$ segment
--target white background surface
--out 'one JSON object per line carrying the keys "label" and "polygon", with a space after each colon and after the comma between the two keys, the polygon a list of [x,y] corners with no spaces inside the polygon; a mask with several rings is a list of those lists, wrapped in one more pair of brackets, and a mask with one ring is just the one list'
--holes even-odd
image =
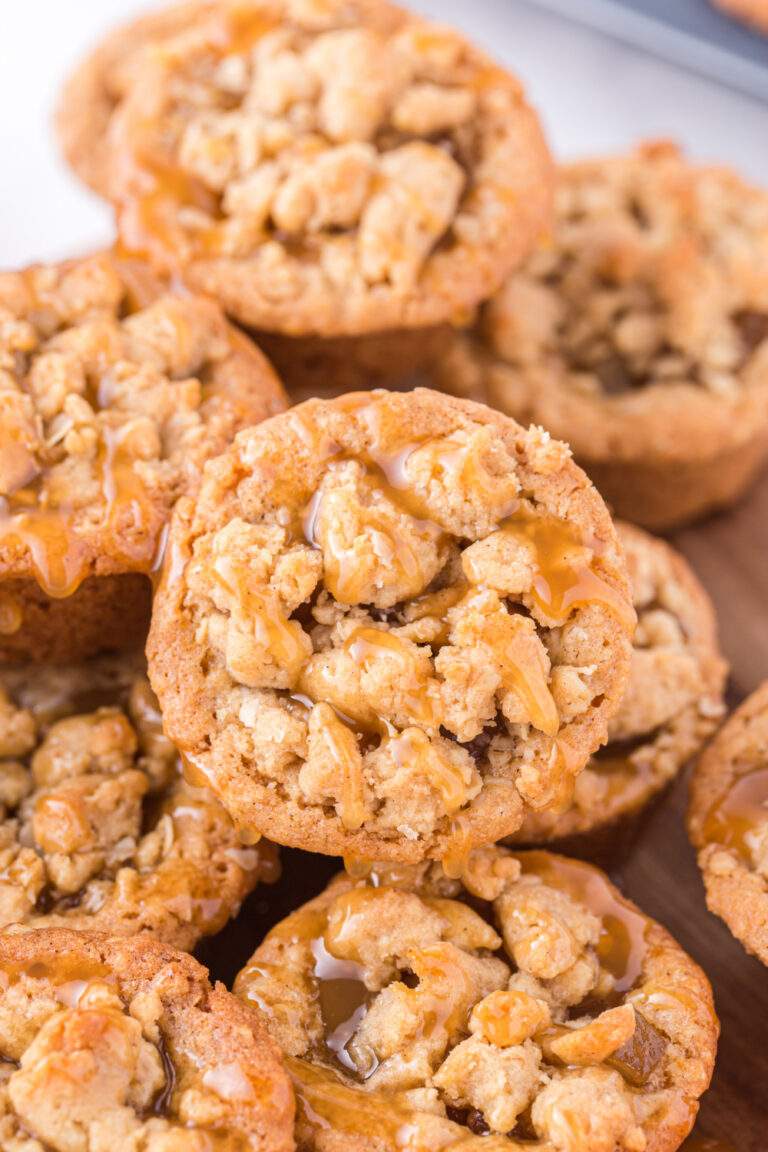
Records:
{"label": "white background surface", "polygon": [[[414,8],[465,29],[521,75],[544,119],[554,150],[562,156],[622,147],[645,135],[677,137],[695,157],[731,163],[749,176],[768,185],[768,106],[652,58],[641,52],[539,10],[524,0],[409,0]],[[56,92],[68,69],[104,29],[151,5],[129,0],[0,0],[3,19],[0,48],[0,266],[7,267],[35,260],[64,257],[110,241],[110,212],[70,176],[56,154],[50,123]]]}

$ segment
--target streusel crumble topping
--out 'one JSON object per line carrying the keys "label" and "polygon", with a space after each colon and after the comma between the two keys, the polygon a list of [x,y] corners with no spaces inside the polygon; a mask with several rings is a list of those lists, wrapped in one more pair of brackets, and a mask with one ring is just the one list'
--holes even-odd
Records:
{"label": "streusel crumble topping", "polygon": [[191,948],[200,937],[220,930],[258,880],[274,878],[276,858],[270,845],[245,844],[225,811],[210,791],[193,788],[181,778],[177,752],[163,734],[157,703],[137,661],[100,661],[75,668],[5,670],[0,691],[0,930],[60,926],[129,934],[148,929],[170,943]]}
{"label": "streusel crumble topping", "polygon": [[244,435],[208,469],[198,501],[178,506],[150,638],[150,673],[162,702],[166,724],[190,766],[211,784],[240,822],[299,846],[378,858],[415,859],[464,850],[517,828],[525,805],[541,809],[566,800],[575,775],[603,738],[626,678],[634,615],[612,526],[604,506],[563,445],[483,408],[419,390],[411,394],[361,393],[330,402],[312,401]]}
{"label": "streusel crumble topping", "polygon": [[266,1013],[272,1033],[288,1056],[301,1104],[299,1139],[322,1150],[328,1128],[337,1148],[395,1147],[402,1132],[404,1148],[489,1145],[496,1150],[530,1147],[567,1152],[639,1152],[676,1147],[690,1127],[713,1064],[716,1026],[707,980],[661,928],[624,900],[595,867],[544,853],[509,854],[503,848],[478,849],[467,861],[460,883],[448,880],[437,865],[375,869],[365,881],[339,876],[323,894],[273,928],[237,979],[234,991]]}
{"label": "streusel crumble topping", "polygon": [[127,250],[144,253],[165,269],[181,270],[193,286],[213,292],[237,318],[254,326],[291,332],[353,332],[441,323],[487,296],[530,249],[548,216],[550,167],[536,118],[524,102],[519,84],[449,28],[430,24],[380,0],[255,0],[219,4],[213,13],[201,12],[182,36],[159,44],[136,76],[113,126],[112,196],[117,202],[121,239]]}
{"label": "streusel crumble topping", "polygon": [[715,729],[725,712],[723,696],[727,667],[719,651],[714,610],[706,594],[681,555],[661,541],[626,523],[616,522],[617,533],[626,558],[638,621],[634,637],[630,680],[618,712],[609,723],[609,743],[592,757],[575,782],[573,806],[565,813],[528,813],[514,840],[528,843],[586,832],[634,812],[661,790],[702,746]]}
{"label": "streusel crumble topping", "polygon": [[210,986],[206,971],[190,957],[144,935],[129,941],[59,929],[0,938],[0,1152],[193,1152],[289,1152],[293,1147],[293,1094],[279,1055],[257,1012],[248,1009],[220,985]]}
{"label": "streusel crumble topping", "polygon": [[[231,328],[213,302],[189,296],[164,295],[146,273],[104,254],[77,262],[0,274],[0,579],[34,577],[48,596],[69,596],[89,575],[151,571],[172,502],[192,483],[205,458],[223,449],[237,430],[284,407],[280,384],[257,349]],[[0,616],[0,628],[23,620],[9,605]]]}

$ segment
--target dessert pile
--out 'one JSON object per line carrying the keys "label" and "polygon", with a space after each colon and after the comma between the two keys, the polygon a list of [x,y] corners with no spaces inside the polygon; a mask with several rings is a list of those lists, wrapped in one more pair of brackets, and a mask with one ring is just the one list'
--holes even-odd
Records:
{"label": "dessert pile", "polygon": [[[672,1152],[684,1146],[713,1073],[719,1027],[707,975],[660,923],[626,898],[596,862],[611,840],[630,842],[640,813],[697,757],[688,821],[711,908],[768,965],[768,689],[743,702],[699,758],[723,718],[726,673],[711,599],[681,554],[645,530],[687,522],[740,498],[768,454],[768,195],[721,168],[694,166],[669,142],[556,168],[519,82],[461,35],[380,0],[185,0],[111,32],[69,78],[56,117],[62,148],[74,171],[115,208],[113,249],[0,274],[0,1152]],[[213,978],[190,953],[212,955]]]}

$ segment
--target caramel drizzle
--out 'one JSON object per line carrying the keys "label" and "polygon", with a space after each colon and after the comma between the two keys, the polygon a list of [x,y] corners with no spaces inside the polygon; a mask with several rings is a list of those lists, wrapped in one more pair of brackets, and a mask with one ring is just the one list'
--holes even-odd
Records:
{"label": "caramel drizzle", "polygon": [[[221,198],[198,179],[185,172],[174,158],[170,158],[157,119],[134,114],[133,119],[124,118],[115,124],[116,160],[119,176],[116,183],[122,191],[117,203],[118,256],[148,259],[171,273],[199,256],[212,258],[226,253],[226,222],[222,216]],[[222,57],[249,53],[261,37],[280,24],[278,18],[252,6],[231,5],[213,12],[202,31],[198,47]],[[199,210],[211,219],[209,224],[193,231],[179,222],[179,210],[186,207]],[[167,45],[157,56],[158,63],[168,71],[184,60],[180,52],[189,53],[189,45],[185,40],[180,50]]]}
{"label": "caramel drizzle", "polygon": [[53,988],[55,996],[61,1003],[75,1008],[88,985],[95,981],[102,983],[117,984],[117,978],[110,968],[101,962],[80,956],[60,955],[47,960],[32,960],[28,962],[9,960],[0,961],[0,991],[4,991],[25,979],[48,982]]}
{"label": "caramel drizzle", "polygon": [[[355,934],[354,922],[361,903],[378,895],[380,890],[365,888],[346,893],[347,907],[340,923],[331,930],[325,909],[305,907],[290,915],[267,934],[266,941],[279,940],[288,945],[300,943],[305,946],[312,958],[311,974],[316,984],[323,1031],[323,1042],[326,1057],[330,1054],[347,1072],[358,1075],[356,1066],[346,1050],[373,998],[365,983],[363,966],[356,960],[340,958],[334,955],[333,947]],[[272,1010],[259,994],[256,982],[275,971],[275,964],[255,959],[237,977],[235,991],[247,1001],[255,1004],[268,1015]],[[377,1064],[371,1052],[371,1063],[364,1073],[364,1078],[371,1075]]]}
{"label": "caramel drizzle", "polygon": [[768,824],[768,767],[761,767],[746,773],[735,780],[727,792],[709,810],[703,823],[703,835],[706,843],[716,843],[735,851],[748,862],[752,860],[752,840],[755,834]]}
{"label": "caramel drizzle", "polygon": [[519,543],[533,546],[537,572],[534,577],[530,596],[544,622],[550,626],[562,625],[575,609],[599,602],[614,613],[626,626],[633,628],[636,620],[635,612],[628,600],[593,569],[594,557],[600,555],[602,545],[595,539],[586,545],[568,523],[548,515],[538,516],[521,507],[501,523],[499,530]]}
{"label": "caramel drizzle", "polygon": [[[35,484],[17,490],[10,496],[0,498],[0,541],[17,542],[28,551],[33,574],[42,590],[51,598],[63,598],[73,594],[92,569],[93,557],[77,526],[77,519],[85,510],[70,505],[50,506],[44,482],[39,479]],[[134,459],[125,453],[123,445],[129,426],[117,429],[102,428],[98,459],[99,486],[104,507],[102,517],[103,526],[110,534],[108,554],[132,571],[149,572],[155,559],[161,525],[151,509],[145,488],[134,469]],[[118,547],[119,533],[123,521],[130,527],[128,543]]]}
{"label": "caramel drizzle", "polygon": [[614,993],[619,996],[633,988],[642,974],[647,947],[647,933],[652,922],[611,889],[607,879],[599,870],[588,864],[542,851],[516,853],[524,873],[538,875],[544,883],[565,891],[601,920],[601,932],[597,947],[597,954],[602,967],[614,977]]}
{"label": "caramel drizzle", "polygon": [[[354,629],[343,645],[344,649],[351,657],[362,672],[366,671],[368,663],[375,663],[381,659],[391,659],[403,666],[408,661],[409,655],[407,648],[403,641],[395,635],[372,627],[365,626]],[[414,723],[430,728],[437,727],[438,720],[431,702],[427,696],[414,695],[406,698],[405,703]],[[392,734],[392,728],[384,718],[378,717],[378,724],[385,734]]]}

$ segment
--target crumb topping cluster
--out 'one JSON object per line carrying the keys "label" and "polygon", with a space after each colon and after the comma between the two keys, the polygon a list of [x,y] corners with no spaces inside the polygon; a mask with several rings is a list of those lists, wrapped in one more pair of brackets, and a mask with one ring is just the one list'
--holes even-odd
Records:
{"label": "crumb topping cluster", "polygon": [[[483,811],[493,833],[519,825],[523,802],[542,808],[561,795],[605,731],[592,732],[624,666],[633,614],[625,594],[621,561],[604,511],[579,472],[566,479],[567,449],[542,434],[457,408],[429,393],[416,393],[429,421],[418,435],[403,424],[411,398],[382,393],[307,404],[239,441],[230,461],[209,472],[187,540],[187,565],[172,560],[160,603],[187,616],[190,641],[207,651],[203,689],[213,697],[220,734],[209,752],[207,736],[184,745],[185,756],[219,786],[228,780],[224,757],[249,765],[233,792],[288,799],[303,813],[320,813],[348,847],[356,830],[431,848],[461,837],[465,812]],[[172,691],[163,698],[166,721],[177,741],[190,722]],[[162,640],[152,670],[163,697]],[[591,496],[600,510],[579,503]]]}
{"label": "crumb topping cluster", "polygon": [[56,925],[119,932],[151,928],[163,938],[189,948],[201,936],[220,930],[270,864],[269,854],[244,845],[225,811],[211,794],[187,785],[180,776],[177,751],[163,735],[156,701],[144,676],[129,665],[105,662],[90,668],[4,672],[5,687],[0,692],[0,931],[13,927],[41,928]]}
{"label": "crumb topping cluster", "polygon": [[68,265],[38,267],[0,274],[0,570],[12,575],[34,575],[47,593],[58,596],[70,594],[87,574],[111,571],[149,571],[155,559],[161,530],[173,503],[207,456],[223,449],[239,427],[256,421],[278,406],[279,387],[257,352],[253,354],[262,379],[241,380],[239,393],[233,388],[233,334],[219,310],[210,302],[194,297],[159,296],[148,288],[145,275],[102,255]]}
{"label": "crumb topping cluster", "polygon": [[617,533],[626,558],[638,624],[634,635],[630,678],[618,712],[609,723],[607,745],[598,751],[575,780],[573,808],[566,813],[528,813],[515,839],[523,843],[541,837],[565,835],[614,819],[646,802],[651,794],[661,788],[706,741],[724,713],[723,688],[727,667],[718,652],[712,611],[681,558],[676,557],[667,546],[629,525],[618,522]]}
{"label": "crumb topping cluster", "polygon": [[[248,260],[248,285],[267,328],[291,302],[325,312],[322,293],[354,297],[374,292],[383,308],[365,327],[390,327],[391,321],[383,305],[387,297],[411,294],[429,267],[436,276],[430,287],[451,294],[447,260],[461,252],[468,263],[493,265],[492,246],[510,247],[504,228],[522,210],[511,195],[522,165],[532,163],[530,156],[516,156],[513,124],[527,116],[517,84],[451,29],[428,24],[378,0],[266,0],[248,5],[226,4],[200,18],[187,33],[160,46],[143,74],[139,74],[115,123],[114,188],[122,240],[130,250],[145,251],[168,267],[218,257]],[[443,299],[429,301],[444,320],[452,310]],[[455,267],[457,276],[474,279],[474,269]],[[285,313],[279,326],[302,323]],[[306,326],[314,323],[307,307]]]}
{"label": "crumb topping cluster", "polygon": [[598,869],[544,853],[523,853],[519,858],[493,847],[473,853],[459,883],[448,880],[436,866],[377,870],[363,882],[340,876],[324,894],[274,928],[237,979],[235,992],[266,1011],[272,1033],[289,1056],[300,1093],[306,1094],[310,1124],[331,1120],[336,1131],[348,1135],[378,1121],[377,1107],[389,1112],[393,1128],[404,1121],[450,1147],[471,1135],[490,1138],[493,1147],[544,1146],[566,1152],[642,1152],[648,1145],[645,1126],[675,1107],[675,1066],[694,1055],[689,1029],[696,1002],[676,987],[672,970],[659,982],[648,973],[649,921],[621,899]]}
{"label": "crumb topping cluster", "polygon": [[[147,938],[122,945],[105,937],[44,932],[20,954],[8,937],[0,950],[0,1147],[5,1152],[109,1152],[119,1149],[152,1152],[244,1152],[257,1149],[291,1149],[289,1087],[275,1055],[253,1028],[253,1016],[219,986],[212,991],[203,969],[187,956],[162,948]],[[272,1129],[266,1129],[267,1109],[271,1109]]]}
{"label": "crumb topping cluster", "polygon": [[766,377],[768,361],[768,196],[747,186],[728,170],[693,167],[670,144],[649,144],[630,155],[565,166],[556,196],[556,224],[552,244],[540,249],[523,272],[512,277],[487,309],[483,327],[492,350],[521,373],[545,365],[555,369],[566,387],[592,396],[621,397],[647,386],[695,387],[729,401],[743,389]]}

